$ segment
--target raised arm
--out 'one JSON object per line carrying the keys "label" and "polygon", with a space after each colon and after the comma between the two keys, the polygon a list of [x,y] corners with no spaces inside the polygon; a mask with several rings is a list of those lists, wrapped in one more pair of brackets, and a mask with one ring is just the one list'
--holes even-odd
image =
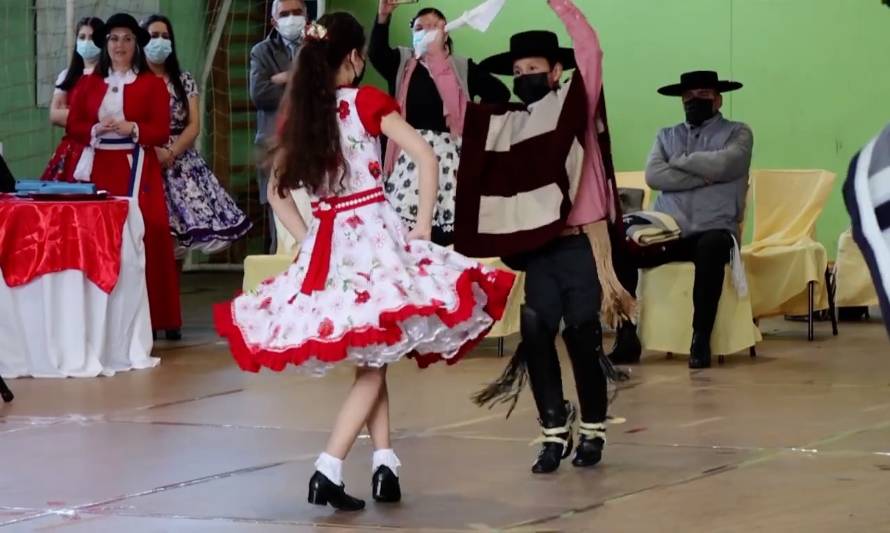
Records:
{"label": "raised arm", "polygon": [[656,139],[647,161],[645,175],[646,181],[650,188],[660,191],[669,192],[677,192],[695,189],[707,185],[706,181],[701,177],[686,171],[675,168],[669,163],[660,138]]}
{"label": "raised arm", "polygon": [[749,172],[753,149],[753,131],[746,125],[741,127],[731,135],[724,149],[713,151],[699,151],[678,156],[670,160],[670,164],[674,169],[693,174],[703,179],[708,183],[721,183],[747,178]]}
{"label": "raised arm", "polygon": [[588,106],[592,117],[598,106],[602,88],[602,64],[603,54],[597,33],[580,9],[570,0],[548,0],[548,4],[562,21],[573,43],[576,62],[584,82],[588,100]]}
{"label": "raised arm", "polygon": [[377,17],[375,21],[371,32],[368,55],[372,65],[391,86],[395,83],[400,62],[400,54],[398,50],[390,46],[389,40],[391,15],[395,5],[386,3],[386,0],[380,0]]}

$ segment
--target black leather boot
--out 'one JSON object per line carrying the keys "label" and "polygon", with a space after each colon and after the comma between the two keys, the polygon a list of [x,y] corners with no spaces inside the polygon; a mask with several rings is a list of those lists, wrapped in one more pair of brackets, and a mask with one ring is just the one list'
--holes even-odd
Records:
{"label": "black leather boot", "polygon": [[401,493],[399,479],[389,467],[382,465],[374,472],[372,479],[372,494],[375,501],[385,503],[393,503],[401,501]]}
{"label": "black leather boot", "polygon": [[698,333],[694,333],[690,353],[689,361],[688,365],[690,369],[702,369],[711,367],[711,359],[710,336],[702,335]]}
{"label": "black leather boot", "polygon": [[605,441],[606,427],[605,423],[589,423],[581,422],[579,426],[579,440],[572,463],[575,467],[590,467],[598,464],[601,460]]}
{"label": "black leather boot", "polygon": [[180,329],[175,329],[173,330],[165,330],[165,336],[166,340],[171,341],[178,341],[182,340],[182,334]]}
{"label": "black leather boot", "polygon": [[616,333],[615,343],[611,352],[608,356],[613,364],[624,365],[631,365],[639,363],[641,357],[642,349],[635,325],[630,321],[622,321]]}
{"label": "black leather boot", "polygon": [[560,410],[549,410],[543,414],[540,421],[542,428],[542,436],[535,441],[544,444],[532,468],[532,472],[537,474],[552,473],[559,467],[561,461],[570,455],[573,447],[572,427],[575,421],[576,415],[575,407],[568,400]]}
{"label": "black leather boot", "polygon": [[312,504],[323,506],[329,504],[337,510],[348,511],[356,511],[364,509],[365,505],[364,501],[346,494],[344,484],[336,485],[320,472],[316,471],[309,483],[308,502]]}

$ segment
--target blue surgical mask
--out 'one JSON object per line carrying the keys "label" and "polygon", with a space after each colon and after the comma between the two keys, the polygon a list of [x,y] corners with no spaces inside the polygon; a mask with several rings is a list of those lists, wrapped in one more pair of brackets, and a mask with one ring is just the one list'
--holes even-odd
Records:
{"label": "blue surgical mask", "polygon": [[148,60],[152,63],[158,65],[163,64],[172,53],[172,43],[169,39],[159,38],[152,38],[145,48],[145,53]]}
{"label": "blue surgical mask", "polygon": [[429,30],[422,29],[420,30],[413,31],[412,44],[414,50],[417,57],[421,57],[426,53],[426,49],[428,44],[423,42]]}
{"label": "blue surgical mask", "polygon": [[99,57],[101,49],[95,45],[91,38],[86,40],[77,40],[76,45],[76,52],[86,61],[92,61]]}

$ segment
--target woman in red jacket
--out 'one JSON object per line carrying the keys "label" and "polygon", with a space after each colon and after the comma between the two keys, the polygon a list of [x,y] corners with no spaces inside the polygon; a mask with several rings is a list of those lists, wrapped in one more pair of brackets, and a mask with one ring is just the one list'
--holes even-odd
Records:
{"label": "woman in red jacket", "polygon": [[165,200],[160,166],[154,148],[165,145],[169,136],[169,95],[165,83],[151,72],[146,63],[143,48],[151,39],[133,17],[126,14],[117,14],[108,19],[103,30],[93,34],[93,41],[103,50],[95,72],[81,80],[70,107],[68,124],[71,135],[87,146],[74,172],[75,179],[92,181],[100,189],[119,196],[138,196],[138,202],[145,224],[146,274],[153,331],[166,330],[168,340],[180,339],[181,317],[179,301],[179,281]]}

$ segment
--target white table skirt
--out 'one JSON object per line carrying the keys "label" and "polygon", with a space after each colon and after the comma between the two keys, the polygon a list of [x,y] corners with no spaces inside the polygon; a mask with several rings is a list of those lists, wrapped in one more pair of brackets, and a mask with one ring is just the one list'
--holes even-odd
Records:
{"label": "white table skirt", "polygon": [[0,274],[0,377],[11,378],[30,376],[44,378],[111,376],[120,371],[149,368],[159,364],[159,359],[150,356],[153,345],[145,272],[144,224],[137,204],[131,203],[122,238],[121,270],[118,281],[111,294],[104,293],[78,270],[69,270],[42,276],[23,286],[10,289]]}

